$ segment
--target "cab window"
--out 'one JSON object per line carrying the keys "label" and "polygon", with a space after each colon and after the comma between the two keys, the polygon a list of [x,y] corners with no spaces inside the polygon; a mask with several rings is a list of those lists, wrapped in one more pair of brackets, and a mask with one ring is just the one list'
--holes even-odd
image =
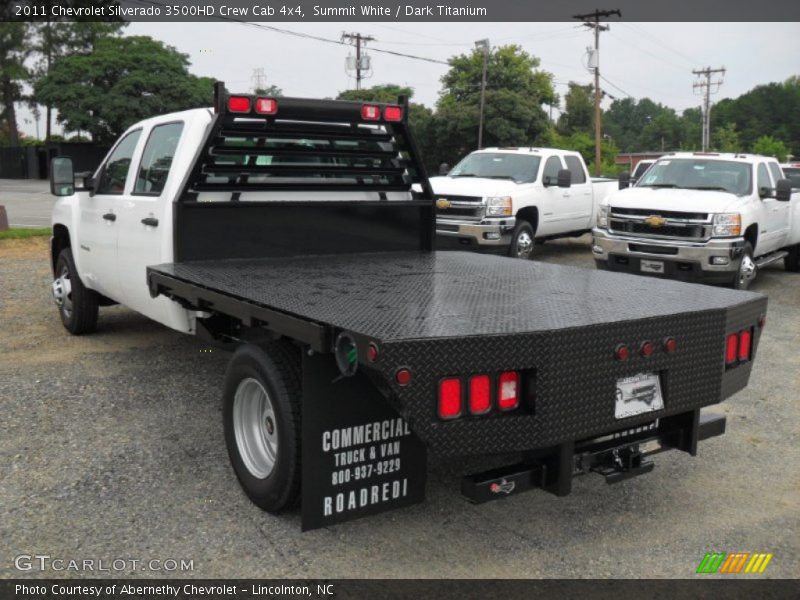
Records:
{"label": "cab window", "polygon": [[571,174],[571,184],[581,184],[586,182],[586,176],[581,161],[577,156],[567,155],[565,158],[566,165]]}
{"label": "cab window", "polygon": [[[768,195],[772,188],[772,186],[767,168],[765,163],[759,163],[757,173],[757,190],[760,196]],[[764,192],[765,189],[768,190],[766,194]]]}
{"label": "cab window", "polygon": [[99,183],[96,189],[96,194],[122,194],[124,190],[125,184],[132,160],[132,157],[141,134],[141,130],[136,130],[125,135],[111,153],[101,174]]}
{"label": "cab window", "polygon": [[779,166],[777,162],[770,162],[768,164],[771,175],[774,183],[777,184],[778,181],[784,177]]}
{"label": "cab window", "polygon": [[552,156],[547,159],[544,167],[543,176],[543,183],[546,185],[555,185],[558,178],[558,172],[563,168],[560,159],[556,156]]}
{"label": "cab window", "polygon": [[176,149],[184,126],[183,122],[178,122],[155,126],[148,139],[143,152],[140,166],[134,190],[134,194],[149,195],[160,195],[165,186]]}

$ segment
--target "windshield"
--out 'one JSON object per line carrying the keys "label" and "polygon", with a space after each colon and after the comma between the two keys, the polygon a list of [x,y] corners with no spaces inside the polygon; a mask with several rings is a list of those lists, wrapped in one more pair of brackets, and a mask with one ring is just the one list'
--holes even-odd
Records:
{"label": "windshield", "polygon": [[724,191],[738,195],[744,195],[750,193],[751,187],[751,166],[745,163],[730,161],[687,158],[663,159],[658,161],[647,171],[642,179],[638,182],[637,187],[675,188]]}
{"label": "windshield", "polygon": [[504,179],[509,179],[519,183],[535,182],[541,157],[507,153],[496,153],[482,152],[471,154],[465,158],[452,169],[448,175],[452,177],[474,177]]}
{"label": "windshield", "polygon": [[800,188],[800,168],[790,168],[784,167],[783,170],[785,177],[791,180],[793,188]]}
{"label": "windshield", "polygon": [[653,163],[653,161],[640,161],[637,165],[632,175],[632,178],[637,179],[641,177],[644,173]]}

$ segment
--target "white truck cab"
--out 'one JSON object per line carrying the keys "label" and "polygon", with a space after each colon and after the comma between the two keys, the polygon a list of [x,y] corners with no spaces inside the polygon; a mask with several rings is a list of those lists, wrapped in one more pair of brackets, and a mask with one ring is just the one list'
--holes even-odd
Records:
{"label": "white truck cab", "polygon": [[738,289],[746,289],[755,277],[758,268],[783,258],[788,270],[799,271],[798,248],[800,241],[800,195],[791,193],[791,186],[775,159],[761,156],[736,154],[698,153],[674,153],[658,159],[632,187],[628,187],[628,177],[621,177],[619,191],[612,194],[601,204],[593,237],[593,255],[599,268],[660,276],[690,281],[731,284]]}
{"label": "white truck cab", "polygon": [[488,148],[473,152],[458,163],[447,175],[431,178],[430,182],[436,199],[437,213],[436,232],[441,244],[504,251],[514,257],[531,258],[534,248],[534,240],[579,235],[591,229],[599,201],[616,188],[616,180],[591,180],[582,156],[577,152],[546,148]]}

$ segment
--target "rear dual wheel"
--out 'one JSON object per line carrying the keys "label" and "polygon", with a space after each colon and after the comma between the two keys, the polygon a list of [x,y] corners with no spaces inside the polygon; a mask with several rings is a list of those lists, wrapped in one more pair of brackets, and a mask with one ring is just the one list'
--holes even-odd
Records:
{"label": "rear dual wheel", "polygon": [[300,494],[301,371],[299,349],[287,342],[274,342],[263,346],[243,345],[234,353],[225,375],[223,399],[223,419],[226,444],[233,469],[246,494],[256,505],[269,512],[278,512],[295,504]]}
{"label": "rear dual wheel", "polygon": [[784,261],[785,269],[790,272],[800,272],[800,244],[796,244],[789,249],[788,256],[784,257]]}

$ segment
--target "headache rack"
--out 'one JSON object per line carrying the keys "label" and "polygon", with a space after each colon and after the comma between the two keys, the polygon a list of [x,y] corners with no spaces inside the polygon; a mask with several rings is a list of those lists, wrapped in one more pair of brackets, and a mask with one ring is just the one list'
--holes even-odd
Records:
{"label": "headache rack", "polygon": [[[174,260],[181,261],[226,258],[252,258],[357,252],[432,250],[435,233],[435,219],[432,190],[408,125],[408,98],[402,97],[394,104],[372,102],[305,99],[229,93],[220,81],[214,87],[214,116],[182,185],[174,210]],[[420,192],[414,192],[411,185],[418,184]]]}
{"label": "headache rack", "polygon": [[412,183],[429,186],[416,149],[408,131],[408,98],[401,97],[397,105],[370,102],[334,101],[291,98],[270,98],[251,95],[229,94],[222,83],[215,84],[215,119],[183,191],[182,200],[193,200],[199,192],[230,192],[234,201],[244,192],[297,191],[377,192],[376,199],[386,199],[389,192],[409,192]]}

